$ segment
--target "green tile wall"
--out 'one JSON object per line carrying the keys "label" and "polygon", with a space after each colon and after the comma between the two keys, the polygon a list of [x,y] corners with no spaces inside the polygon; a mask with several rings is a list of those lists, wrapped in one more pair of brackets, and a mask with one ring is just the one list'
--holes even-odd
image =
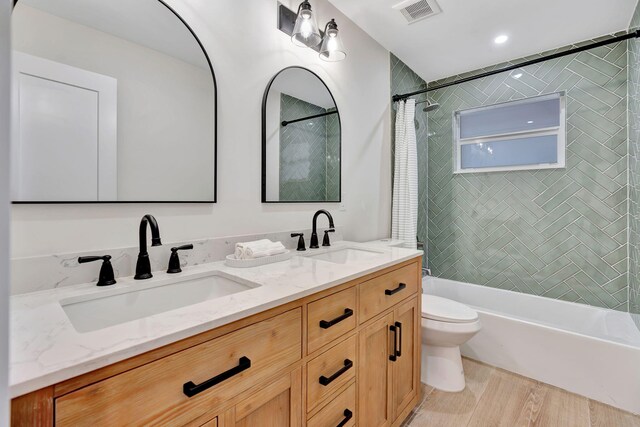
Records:
{"label": "green tile wall", "polygon": [[[428,198],[427,203],[429,265],[436,276],[451,279],[620,310],[628,309],[627,201],[627,45],[622,42],[505,73],[431,92],[429,96],[441,104],[440,109],[428,115]],[[457,110],[507,101],[565,90],[567,94],[567,169],[453,175],[452,148],[452,113]],[[428,85],[434,85],[462,77],[454,76]]]}
{"label": "green tile wall", "polygon": [[340,200],[340,184],[341,172],[340,167],[341,163],[340,154],[341,145],[340,143],[341,133],[339,117],[335,114],[326,117],[326,137],[327,141],[326,162],[326,200],[331,201],[336,201]]}
{"label": "green tile wall", "polygon": [[[340,141],[340,126],[336,115],[311,119],[291,124],[280,128],[280,174],[279,189],[280,201],[339,201]],[[327,112],[324,108],[315,105],[285,94],[281,94],[280,116],[282,120],[289,120]]]}
{"label": "green tile wall", "polygon": [[[421,104],[416,107],[416,115],[415,119],[416,127],[416,135],[417,139],[419,200],[418,219],[418,240],[426,244],[427,238],[427,221],[428,199],[427,185],[428,175],[427,167],[428,155],[428,126],[427,113],[422,111],[424,104]],[[427,83],[395,56],[392,53],[390,57],[391,75],[391,94],[404,93],[426,88]],[[392,107],[392,139],[395,134],[395,109]],[[416,97],[418,102],[426,99],[426,96],[423,95]],[[426,267],[426,254],[423,262]]]}
{"label": "green tile wall", "polygon": [[[639,316],[633,316],[640,329],[640,203],[640,41],[633,39],[628,42],[628,52],[629,74],[628,83],[629,103],[628,119],[629,131],[629,255],[630,259],[629,270],[629,311]],[[631,30],[640,27],[640,3],[636,10],[631,23]]]}

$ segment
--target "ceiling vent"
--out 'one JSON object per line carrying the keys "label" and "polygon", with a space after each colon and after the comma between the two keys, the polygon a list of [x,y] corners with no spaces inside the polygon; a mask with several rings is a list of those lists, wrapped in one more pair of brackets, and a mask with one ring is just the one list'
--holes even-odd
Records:
{"label": "ceiling vent", "polygon": [[441,9],[436,1],[437,0],[405,0],[393,6],[393,9],[400,11],[410,25],[411,24],[435,15],[441,13]]}

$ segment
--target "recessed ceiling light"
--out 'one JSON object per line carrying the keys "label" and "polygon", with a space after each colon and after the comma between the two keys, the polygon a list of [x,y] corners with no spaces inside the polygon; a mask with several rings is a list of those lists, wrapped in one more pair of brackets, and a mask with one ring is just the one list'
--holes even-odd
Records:
{"label": "recessed ceiling light", "polygon": [[502,44],[506,42],[509,38],[507,35],[498,35],[494,40],[495,43],[498,44]]}
{"label": "recessed ceiling light", "polygon": [[533,124],[534,122],[530,120],[531,121],[527,121],[527,124]]}
{"label": "recessed ceiling light", "polygon": [[522,77],[523,74],[522,73],[518,73],[511,76],[515,79],[518,79]]}

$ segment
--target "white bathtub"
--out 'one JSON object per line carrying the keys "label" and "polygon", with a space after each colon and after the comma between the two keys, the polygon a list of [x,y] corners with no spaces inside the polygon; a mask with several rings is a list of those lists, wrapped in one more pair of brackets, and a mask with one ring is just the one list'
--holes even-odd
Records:
{"label": "white bathtub", "polygon": [[640,332],[630,314],[626,313],[481,286],[431,277],[423,279],[423,293],[436,295],[465,303],[478,311],[483,329],[460,349],[463,355],[561,388],[640,415]]}

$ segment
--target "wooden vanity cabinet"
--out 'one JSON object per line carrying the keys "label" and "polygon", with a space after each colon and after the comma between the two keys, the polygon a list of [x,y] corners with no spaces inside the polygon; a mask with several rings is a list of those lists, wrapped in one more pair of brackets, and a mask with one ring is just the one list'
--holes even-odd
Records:
{"label": "wooden vanity cabinet", "polygon": [[219,417],[223,420],[220,427],[285,427],[302,425],[303,412],[302,407],[302,370],[298,368],[292,372],[254,392],[252,396],[232,407]]}
{"label": "wooden vanity cabinet", "polygon": [[393,418],[397,418],[408,407],[412,408],[411,402],[420,394],[420,388],[421,340],[420,336],[421,324],[421,308],[416,299],[411,299],[398,305],[394,310],[394,321],[399,337],[398,347],[400,351],[397,355],[395,362],[391,362],[392,368],[392,377],[390,382],[392,386],[392,392],[391,403]]}
{"label": "wooden vanity cabinet", "polygon": [[333,288],[71,379],[12,400],[12,426],[112,426],[161,425],[203,427],[266,427],[307,426],[311,427],[360,426],[366,427],[399,426],[420,399],[420,257],[364,276]]}
{"label": "wooden vanity cabinet", "polygon": [[360,334],[359,401],[362,425],[374,427],[388,426],[408,409],[412,409],[412,403],[419,394],[420,386],[419,378],[420,362],[420,326],[415,316],[418,311],[418,303],[414,300],[408,300],[384,316],[370,323]]}
{"label": "wooden vanity cabinet", "polygon": [[389,359],[393,348],[392,340],[389,327],[393,324],[393,313],[389,313],[377,320],[371,322],[360,332],[359,343],[360,365],[358,383],[360,420],[363,426],[372,427],[388,426],[393,419],[391,406],[392,398],[392,366]]}

